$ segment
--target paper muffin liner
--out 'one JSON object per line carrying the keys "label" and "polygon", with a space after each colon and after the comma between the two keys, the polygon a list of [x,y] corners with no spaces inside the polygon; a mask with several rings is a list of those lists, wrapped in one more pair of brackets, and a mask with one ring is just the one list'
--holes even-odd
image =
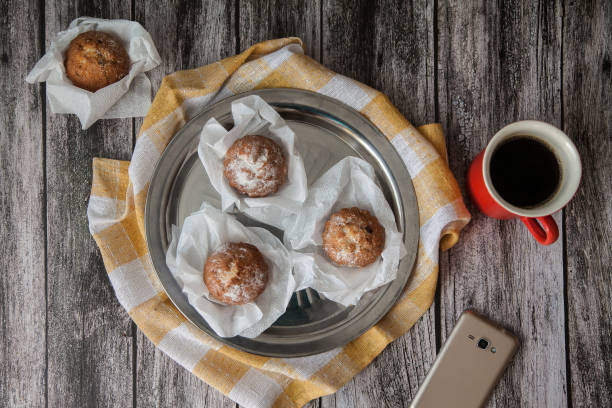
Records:
{"label": "paper muffin liner", "polygon": [[[151,84],[144,72],[151,70],[161,63],[161,59],[150,35],[139,23],[126,20],[110,20],[85,17],[81,17],[72,21],[67,30],[57,33],[44,56],[36,64],[26,78],[28,83],[46,82],[46,93],[51,113],[72,113],[78,116],[83,129],[87,129],[100,118],[121,118],[145,116],[151,104]],[[93,92],[75,86],[67,77],[64,62],[65,53],[71,41],[77,36],[85,31],[100,31],[112,34],[119,39],[129,55],[131,65],[128,74],[119,81]]]}
{"label": "paper muffin liner", "polygon": [[[235,205],[238,209],[248,211],[249,208],[258,208],[267,207],[290,213],[297,213],[306,198],[308,193],[306,173],[302,159],[295,145],[295,134],[278,113],[259,96],[253,95],[232,102],[232,114],[234,122],[234,127],[228,131],[215,119],[211,118],[202,129],[198,150],[199,156],[213,186],[219,193],[221,197],[221,210],[230,211]],[[240,194],[230,186],[224,175],[224,160],[226,152],[237,139],[250,134],[254,134],[268,137],[280,145],[283,150],[288,167],[287,181],[276,192],[265,197],[251,198]]]}
{"label": "paper muffin liner", "polygon": [[[292,256],[279,239],[263,228],[245,227],[232,216],[204,202],[199,210],[186,218],[180,231],[177,226],[173,227],[172,236],[166,256],[166,263],[177,282],[187,297],[190,304],[199,312],[214,331],[221,337],[232,337],[238,335],[251,338],[258,336],[283,314],[296,287],[296,282],[292,273]],[[204,266],[208,256],[228,242],[245,242],[256,246],[264,257],[269,268],[268,282],[266,288],[253,302],[241,305],[225,305],[211,298],[203,279]]]}
{"label": "paper muffin liner", "polygon": [[[346,306],[356,304],[363,294],[390,282],[396,278],[400,259],[406,254],[402,240],[403,234],[398,231],[394,214],[376,180],[375,172],[372,166],[363,160],[355,157],[347,157],[329,169],[310,187],[308,198],[297,215],[284,214],[280,217],[271,212],[265,211],[255,214],[255,218],[284,230],[284,242],[288,249],[301,253],[300,257],[294,257],[294,273],[300,287],[311,287],[327,298]],[[366,267],[345,267],[334,264],[324,253],[322,245],[322,235],[325,225],[331,214],[341,209],[355,207],[369,211],[385,229],[385,246],[379,259]]]}

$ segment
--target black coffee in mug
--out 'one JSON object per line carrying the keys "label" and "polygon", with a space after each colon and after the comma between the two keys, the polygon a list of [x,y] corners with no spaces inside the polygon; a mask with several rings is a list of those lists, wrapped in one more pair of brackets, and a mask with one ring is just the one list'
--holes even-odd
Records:
{"label": "black coffee in mug", "polygon": [[503,199],[515,206],[525,208],[534,207],[546,201],[554,195],[560,184],[561,171],[559,161],[554,153],[547,145],[532,137],[526,135],[513,137],[498,147],[493,153],[490,164],[490,172],[491,180],[495,189]]}

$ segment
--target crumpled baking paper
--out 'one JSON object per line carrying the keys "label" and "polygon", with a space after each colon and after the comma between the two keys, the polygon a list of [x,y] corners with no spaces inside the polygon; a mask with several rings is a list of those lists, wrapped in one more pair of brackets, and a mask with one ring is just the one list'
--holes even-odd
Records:
{"label": "crumpled baking paper", "polygon": [[[281,241],[270,232],[262,228],[244,226],[230,215],[223,212],[204,202],[200,209],[185,219],[180,234],[177,227],[173,227],[172,238],[166,256],[166,263],[177,282],[187,296],[190,304],[202,315],[213,330],[221,337],[232,337],[238,335],[251,338],[258,336],[283,314],[296,287],[296,282],[292,274],[292,257]],[[264,291],[254,302],[242,305],[226,305],[211,299],[203,278],[204,265],[209,255],[215,250],[227,242],[245,242],[256,246],[264,257],[269,267],[269,281]]]}
{"label": "crumpled baking paper", "polygon": [[[144,72],[152,69],[161,63],[161,59],[150,35],[139,23],[126,20],[111,20],[81,17],[72,21],[67,30],[58,33],[52,42],[45,55],[40,59],[26,78],[28,83],[46,82],[46,92],[49,105],[52,113],[73,113],[78,116],[83,129],[87,129],[100,118],[120,118],[146,116],[151,103],[151,84]],[[93,93],[75,86],[67,77],[64,64],[64,55],[71,41],[79,34],[87,31],[102,31],[112,34],[119,38],[129,54],[131,65],[129,73],[119,81],[101,89]]]}
{"label": "crumpled baking paper", "polygon": [[[297,215],[281,214],[265,209],[249,215],[260,221],[284,230],[284,243],[290,250],[299,251],[302,256],[294,258],[294,274],[301,287],[311,287],[327,298],[346,306],[356,304],[364,293],[389,283],[396,278],[399,261],[406,254],[402,240],[403,234],[398,231],[394,214],[376,181],[375,171],[372,166],[363,160],[355,157],[346,157],[327,171],[310,187],[307,199]],[[376,217],[385,230],[385,246],[380,258],[371,265],[361,268],[337,267],[325,254],[322,247],[322,235],[325,224],[331,214],[341,209],[355,207],[367,210]]]}
{"label": "crumpled baking paper", "polygon": [[[276,209],[296,214],[308,195],[307,179],[302,159],[295,145],[295,134],[278,113],[259,96],[253,95],[232,102],[232,114],[235,126],[228,132],[216,119],[211,118],[202,129],[198,150],[198,154],[213,186],[221,196],[221,210],[229,211],[235,206],[249,215],[249,208],[265,207],[271,210]],[[223,173],[224,168],[223,163],[227,151],[236,140],[248,134],[255,134],[267,137],[275,141],[282,147],[288,167],[288,176],[286,181],[276,193],[264,197],[252,198],[240,194],[230,186]]]}

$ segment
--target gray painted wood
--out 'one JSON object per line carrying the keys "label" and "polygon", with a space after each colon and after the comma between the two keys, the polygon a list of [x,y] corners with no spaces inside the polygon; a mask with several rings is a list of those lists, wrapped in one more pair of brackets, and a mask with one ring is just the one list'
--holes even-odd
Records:
{"label": "gray painted wood", "polygon": [[[556,2],[516,2],[497,5],[487,1],[469,3],[441,2],[438,9],[439,95],[440,118],[449,136],[448,143],[451,166],[465,192],[464,176],[471,160],[501,127],[516,120],[537,119],[561,126],[561,5]],[[563,270],[563,238],[547,248],[537,244],[519,220],[501,221],[486,218],[470,203],[473,216],[471,224],[466,228],[458,245],[445,256],[440,282],[441,342],[445,340],[462,311],[469,308],[479,311],[508,328],[520,338],[521,346],[514,360],[494,392],[488,406],[493,407],[527,406],[532,407],[558,407],[567,405],[565,362]],[[559,213],[555,218],[560,224],[561,218]]]}
{"label": "gray painted wood", "polygon": [[612,267],[612,163],[612,77],[611,69],[612,51],[612,4],[608,1],[595,1],[588,4],[565,2],[563,72],[564,129],[575,142],[582,157],[583,172],[582,183],[577,194],[565,211],[566,251],[567,255],[567,318],[568,326],[570,395],[573,406],[610,406],[612,391],[612,286],[610,282]]}
{"label": "gray painted wood", "polygon": [[29,85],[24,80],[29,69],[35,64],[43,47],[38,28],[43,16],[38,11],[36,2],[22,2],[18,8],[15,3],[0,2],[0,86],[0,185],[0,313],[0,406],[43,406],[45,402],[45,355],[46,337],[45,328],[46,316],[45,279],[45,220],[44,139],[42,123],[44,104],[40,85]]}
{"label": "gray painted wood", "polygon": [[[47,210],[47,237],[48,259],[47,263],[48,387],[48,407],[129,406],[132,402],[132,352],[131,321],[116,299],[97,247],[89,232],[86,212],[92,177],[91,165],[93,157],[99,156],[120,159],[130,159],[132,132],[131,119],[99,121],[86,131],[82,131],[78,119],[73,115],[54,115],[48,109],[46,120]],[[58,31],[64,30],[74,18],[84,15],[92,15],[104,18],[130,18],[130,5],[120,1],[112,2],[75,1],[71,2],[46,2],[46,45]]]}
{"label": "gray painted wood", "polygon": [[[358,2],[324,1],[322,62],[332,70],[365,83],[387,94],[391,100],[408,119],[418,126],[435,120],[434,49],[433,1],[423,2],[382,1],[377,4],[366,1]],[[323,407],[383,407],[399,407],[408,403],[415,394],[436,356],[435,325],[434,309],[432,306],[408,333],[390,344],[373,362],[338,392],[321,399]]]}
{"label": "gray painted wood", "polygon": [[0,2],[0,91],[4,104],[0,105],[0,238],[4,244],[0,251],[0,406],[187,406],[236,407],[234,403],[200,381],[155,348],[133,324],[116,301],[98,251],[87,229],[86,209],[91,180],[91,161],[94,156],[128,159],[141,119],[104,120],[83,132],[76,117],[45,112],[44,87],[22,81],[53,36],[77,16],[137,19],[150,31],[163,59],[162,66],[149,73],[155,91],[166,73],[210,63],[268,38],[296,35],[303,39],[308,53],[334,70],[384,91],[415,126],[438,119],[446,128],[451,165],[465,193],[465,172],[470,161],[500,127],[516,119],[538,118],[564,128],[576,143],[583,158],[583,184],[564,213],[555,216],[565,234],[558,243],[544,249],[533,241],[519,221],[500,222],[483,217],[467,200],[474,217],[456,248],[441,255],[439,299],[408,334],[394,342],[366,369],[336,394],[313,401],[309,406],[350,407],[407,406],[460,313],[471,307],[504,324],[521,338],[522,348],[495,391],[490,406],[606,406],[612,391],[611,290],[610,284],[612,207],[608,203],[611,192],[611,71],[612,11],[609,2],[470,2],[433,1],[408,3],[386,0],[375,2],[298,1],[164,2],[54,1],[39,9],[44,2]]}
{"label": "gray painted wood", "polygon": [[306,54],[320,62],[321,38],[321,0],[304,1],[294,0],[289,1],[277,0],[238,0],[239,22],[239,43],[241,51],[258,42],[276,38],[280,38],[292,36],[300,37],[304,44]]}
{"label": "gray painted wood", "polygon": [[[149,73],[154,91],[158,89],[164,76],[174,71],[199,67],[236,54],[236,29],[235,4],[231,2],[168,2],[163,8],[154,2],[135,0],[135,20],[140,22],[151,34],[162,59],[161,65]],[[237,406],[231,400],[193,375],[160,351],[138,330],[136,337],[137,344],[136,365],[136,393],[135,406],[140,407],[167,407],[171,406],[192,407],[233,407]],[[139,129],[141,122],[139,118],[136,122]]]}

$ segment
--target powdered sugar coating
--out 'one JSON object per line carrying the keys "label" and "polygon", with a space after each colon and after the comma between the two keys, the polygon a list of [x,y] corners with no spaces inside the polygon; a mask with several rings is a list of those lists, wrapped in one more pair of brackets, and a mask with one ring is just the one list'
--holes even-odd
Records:
{"label": "powdered sugar coating", "polygon": [[237,305],[251,302],[257,298],[264,290],[268,281],[268,265],[257,247],[247,243],[241,242],[237,243],[228,243],[220,247],[209,256],[204,267],[204,281],[212,297],[223,303]]}
{"label": "powdered sugar coating", "polygon": [[264,197],[277,191],[287,178],[287,165],[281,147],[271,139],[258,135],[247,135],[234,142],[227,152],[224,162],[224,175],[231,186],[241,193],[253,197]]}
{"label": "powdered sugar coating", "polygon": [[373,263],[383,251],[385,242],[385,229],[380,224],[377,219],[366,210],[353,207],[343,209],[331,215],[327,222],[322,236],[323,242],[323,248],[329,258],[338,265],[353,267],[363,267]]}

